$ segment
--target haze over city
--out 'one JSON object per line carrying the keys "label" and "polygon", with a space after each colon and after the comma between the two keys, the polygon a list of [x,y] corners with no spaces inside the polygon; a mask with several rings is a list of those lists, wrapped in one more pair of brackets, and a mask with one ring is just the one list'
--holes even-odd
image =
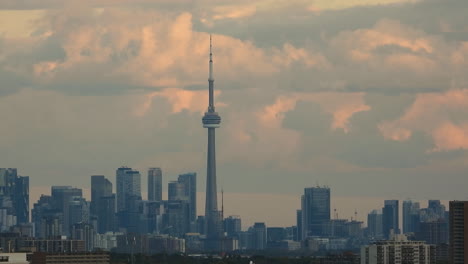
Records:
{"label": "haze over city", "polygon": [[[206,131],[200,121],[207,108],[208,96],[207,90],[209,39],[212,34],[213,44],[216,110],[223,117],[221,127],[217,129],[217,170],[218,192],[223,188],[225,209],[228,214],[241,215],[247,226],[258,220],[277,226],[293,225],[304,187],[330,186],[333,206],[343,219],[353,217],[356,209],[362,222],[371,209],[382,208],[383,199],[446,200],[466,200],[468,179],[468,23],[465,18],[468,11],[467,0],[431,0],[275,1],[271,0],[241,1],[108,1],[2,0],[0,4],[0,73],[1,167],[17,167],[20,174],[30,176],[31,203],[35,203],[41,194],[50,193],[50,185],[67,185],[90,189],[90,175],[104,175],[114,182],[115,170],[123,165],[145,172],[150,167],[162,167],[164,186],[184,172],[198,172],[199,213],[203,215],[206,171]],[[142,181],[142,189],[146,190],[146,177]]]}

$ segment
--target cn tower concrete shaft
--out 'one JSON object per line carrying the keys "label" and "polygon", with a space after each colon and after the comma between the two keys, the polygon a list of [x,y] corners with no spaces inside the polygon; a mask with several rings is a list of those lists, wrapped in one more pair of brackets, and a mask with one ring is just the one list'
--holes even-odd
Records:
{"label": "cn tower concrete shaft", "polygon": [[213,246],[208,246],[213,248],[217,243],[222,234],[222,231],[220,227],[221,221],[217,205],[217,196],[216,173],[216,154],[215,129],[220,127],[221,118],[215,110],[214,99],[214,89],[213,68],[213,64],[211,48],[211,35],[210,38],[210,49],[209,72],[209,102],[208,109],[202,120],[203,126],[208,129],[207,167],[206,196],[205,214],[206,230],[205,228],[207,240],[211,241]]}

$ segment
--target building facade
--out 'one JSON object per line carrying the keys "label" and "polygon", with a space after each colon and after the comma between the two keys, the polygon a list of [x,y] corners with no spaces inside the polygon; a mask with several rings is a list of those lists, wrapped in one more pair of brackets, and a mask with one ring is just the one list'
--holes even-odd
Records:
{"label": "building facade", "polygon": [[415,202],[408,200],[404,201],[403,202],[403,233],[405,234],[410,233],[414,233],[419,231],[419,227],[418,227],[420,220],[419,214],[420,208],[420,204],[417,202]]}
{"label": "building facade", "polygon": [[390,240],[380,241],[370,245],[365,246],[361,248],[361,264],[391,264],[389,263],[398,264],[431,264],[436,263],[436,250],[435,246],[426,244],[422,241],[410,241],[403,235],[394,235]]}
{"label": "building facade", "polygon": [[468,263],[468,201],[450,201],[449,206],[449,224],[450,232],[449,230],[450,240],[450,264],[457,264]]}
{"label": "building facade", "polygon": [[162,201],[162,172],[161,168],[149,168],[148,171],[148,200],[151,201]]}
{"label": "building facade", "polygon": [[313,187],[304,189],[304,194],[301,199],[302,203],[302,209],[301,207],[302,215],[302,239],[313,236],[321,236],[323,232],[322,231],[324,224],[330,221],[330,189],[327,187]]}
{"label": "building facade", "polygon": [[116,190],[117,194],[117,212],[125,211],[129,209],[132,199],[141,199],[141,176],[139,172],[130,168],[126,167],[122,167],[117,169],[116,174],[116,180],[117,186]]}
{"label": "building facade", "polygon": [[398,234],[400,233],[399,224],[399,201],[397,200],[385,200],[384,203],[384,208],[382,209],[383,213],[382,219],[383,227],[383,232],[384,236],[386,239],[390,238],[390,234],[393,232],[394,234]]}

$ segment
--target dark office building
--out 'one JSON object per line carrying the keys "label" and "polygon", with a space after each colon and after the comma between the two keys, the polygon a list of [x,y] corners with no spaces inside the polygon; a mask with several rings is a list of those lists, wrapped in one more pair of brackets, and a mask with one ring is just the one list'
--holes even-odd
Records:
{"label": "dark office building", "polygon": [[17,224],[28,223],[29,221],[29,176],[17,176],[17,168],[0,168],[0,206],[3,210],[3,215],[12,220],[10,221],[0,223],[0,229],[6,230],[10,227]]}
{"label": "dark office building", "polygon": [[141,200],[141,176],[139,172],[130,168],[126,167],[119,167],[116,172],[116,184],[117,212],[121,212],[129,210],[132,210],[131,206],[135,200]]}
{"label": "dark office building", "polygon": [[382,220],[383,224],[383,233],[385,238],[389,239],[390,237],[391,231],[392,231],[396,234],[400,234],[399,223],[399,201],[397,200],[385,200],[384,204]]}
{"label": "dark office building", "polygon": [[162,170],[159,168],[150,168],[148,171],[148,200],[151,201],[162,201]]}
{"label": "dark office building", "polygon": [[178,180],[178,182],[184,184],[185,188],[184,189],[185,198],[186,196],[188,199],[190,215],[189,217],[190,221],[191,222],[195,221],[197,216],[197,205],[196,201],[197,185],[197,174],[193,172],[194,173],[187,173],[179,175]]}
{"label": "dark office building", "polygon": [[450,233],[449,231],[450,239],[450,264],[461,264],[468,263],[468,201],[450,201],[449,208],[449,223]]}
{"label": "dark office building", "polygon": [[55,209],[62,213],[63,216],[62,221],[62,228],[63,232],[62,235],[70,236],[70,228],[73,223],[69,222],[74,217],[70,215],[70,206],[72,201],[76,198],[82,198],[82,189],[74,188],[70,186],[52,186],[51,190],[53,207]]}
{"label": "dark office building", "polygon": [[294,236],[294,240],[297,241],[302,241],[302,210],[297,210],[296,213],[296,231]]}
{"label": "dark office building", "polygon": [[100,210],[97,212],[98,222],[98,227],[97,229],[98,233],[103,234],[107,232],[116,231],[116,226],[115,205],[116,201],[114,193],[109,196],[101,196],[97,202],[97,206]]}
{"label": "dark office building", "polygon": [[304,194],[301,199],[302,203],[302,239],[312,236],[322,236],[322,228],[324,224],[330,221],[330,189],[327,187],[313,187],[304,189]]}
{"label": "dark office building", "polygon": [[403,201],[403,233],[405,234],[410,233],[414,233],[418,231],[419,231],[420,213],[419,214],[420,207],[419,203],[408,200],[407,201]]}
{"label": "dark office building", "polygon": [[228,237],[237,237],[238,233],[241,232],[241,218],[238,216],[229,216],[228,218],[224,219],[224,230],[227,234]]}
{"label": "dark office building", "polygon": [[14,196],[14,205],[16,213],[17,219],[17,224],[28,223],[29,221],[29,176],[18,176],[15,180],[15,188],[13,198]]}
{"label": "dark office building", "polygon": [[383,235],[382,229],[383,225],[382,218],[382,214],[377,211],[378,210],[373,210],[372,212],[368,214],[368,228],[367,233],[369,238],[376,240],[382,239]]}
{"label": "dark office building", "polygon": [[449,232],[448,223],[442,219],[438,221],[428,222],[421,222],[420,225],[419,230],[416,234],[416,240],[424,241],[428,244],[436,245],[443,244],[447,244],[449,240]]}
{"label": "dark office building", "polygon": [[270,227],[268,228],[267,229],[267,242],[273,242],[285,240],[287,239],[287,231],[285,228],[281,227]]}
{"label": "dark office building", "polygon": [[112,195],[112,183],[102,175],[95,175],[91,176],[91,214],[95,216],[97,216],[99,211],[100,211],[99,204],[99,199],[102,197],[107,197]]}
{"label": "dark office building", "polygon": [[264,250],[267,246],[267,229],[265,223],[259,223],[259,222],[254,224],[254,226],[249,230],[252,234],[252,249],[259,250]]}

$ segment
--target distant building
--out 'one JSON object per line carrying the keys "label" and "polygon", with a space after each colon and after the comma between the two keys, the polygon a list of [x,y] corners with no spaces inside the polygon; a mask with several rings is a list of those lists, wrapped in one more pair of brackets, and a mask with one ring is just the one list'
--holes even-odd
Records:
{"label": "distant building", "polygon": [[286,229],[282,227],[268,227],[267,230],[267,243],[280,241],[285,240],[286,240]]}
{"label": "distant building", "polygon": [[94,229],[93,225],[86,223],[77,223],[72,226],[72,236],[71,238],[75,240],[83,240],[85,244],[85,251],[90,252],[94,250],[95,246],[96,235],[96,231]]}
{"label": "distant building", "polygon": [[117,237],[123,235],[123,233],[115,232],[108,232],[104,234],[96,234],[95,247],[96,249],[104,251],[110,251],[115,248],[117,247]]}
{"label": "distant building", "polygon": [[322,228],[324,224],[330,220],[330,189],[327,187],[314,187],[310,188],[304,188],[304,194],[301,199],[302,203],[302,209],[301,207],[302,215],[302,236],[302,240],[310,236],[321,236],[323,232]]}
{"label": "distant building", "polygon": [[29,222],[29,177],[25,176],[18,176],[16,168],[0,168],[0,216],[2,220],[0,223],[0,231],[7,231],[10,227],[15,225]]}
{"label": "distant building", "polygon": [[113,186],[111,182],[106,178],[102,175],[92,175],[91,178],[91,195],[90,212],[90,216],[97,219],[96,231],[100,233],[105,233],[110,231],[114,231],[116,228],[115,203],[116,203],[115,196],[113,193]]}
{"label": "distant building", "polygon": [[253,227],[249,231],[253,234],[252,249],[259,250],[264,250],[267,246],[267,229],[265,223],[255,223]]}
{"label": "distant building", "polygon": [[185,188],[186,188],[185,184],[181,183],[177,181],[172,181],[168,183],[168,200],[171,201],[177,201],[181,200],[188,201],[188,197],[185,194]]}
{"label": "distant building", "polygon": [[226,233],[228,237],[237,237],[239,232],[241,232],[241,218],[238,216],[229,216],[229,217],[224,219],[224,230]]}
{"label": "distant building", "polygon": [[450,242],[450,264],[457,264],[468,263],[468,201],[450,201],[449,206],[449,210]]}
{"label": "distant building", "polygon": [[190,210],[189,203],[185,200],[173,200],[171,201],[166,201],[164,204],[164,212],[162,222],[162,226],[161,233],[177,237],[183,237],[185,233],[190,233],[190,223],[189,218]]}
{"label": "distant building", "polygon": [[139,172],[130,168],[126,167],[121,167],[116,170],[117,196],[117,212],[125,211],[129,209],[132,201],[140,199],[141,201],[141,176]]}
{"label": "distant building", "polygon": [[101,196],[97,202],[97,206],[99,210],[97,214],[98,219],[97,232],[101,234],[108,232],[112,232],[116,230],[116,224],[117,226],[116,218],[115,214],[116,212],[115,208],[116,198],[115,194],[111,194],[110,196]]}
{"label": "distant building", "polygon": [[419,230],[416,234],[416,239],[419,240],[424,241],[428,244],[438,245],[441,244],[448,244],[449,240],[449,230],[448,223],[442,219],[438,221],[430,222],[421,222],[420,225]]}
{"label": "distant building", "polygon": [[[71,226],[76,219],[81,218],[81,216],[76,214],[76,210],[80,207],[84,210],[87,210],[89,216],[89,209],[86,209],[87,205],[83,204],[87,202],[82,198],[82,189],[76,188],[69,186],[51,186],[52,208],[58,212],[62,214],[61,222],[62,234],[60,235],[70,236],[70,230]],[[70,208],[74,209],[72,213],[70,212]]]}
{"label": "distant building", "polygon": [[383,229],[384,237],[388,239],[389,238],[392,231],[392,229],[394,234],[398,234],[400,233],[399,224],[399,201],[397,200],[385,200],[384,203],[383,214],[382,219],[383,225]]}
{"label": "distant building", "polygon": [[377,211],[378,210],[373,210],[372,212],[368,214],[368,237],[374,240],[378,240],[383,238],[383,231],[382,229],[383,225],[382,218],[382,214]]}
{"label": "distant building", "polygon": [[187,173],[179,175],[178,180],[178,182],[184,184],[184,194],[188,201],[189,205],[189,212],[190,210],[189,216],[190,222],[194,222],[196,220],[197,214],[197,204],[196,200],[197,186],[197,174],[194,172],[190,173]]}
{"label": "distant building", "polygon": [[89,263],[98,264],[110,264],[110,258],[109,254],[104,252],[94,253],[84,253],[62,254],[54,254],[39,252],[35,252],[32,256],[31,264],[47,264],[66,263],[81,264],[81,263],[85,264]]}
{"label": "distant building", "polygon": [[164,252],[169,254],[176,253],[185,253],[185,240],[164,235],[136,234],[128,233],[117,237],[117,248],[115,248],[115,252],[121,253],[132,254],[130,253],[139,254],[144,254],[151,255]]}
{"label": "distant building", "polygon": [[405,234],[410,233],[414,233],[418,231],[419,231],[420,213],[419,214],[420,207],[419,203],[408,200],[407,201],[403,201],[403,233]]}
{"label": "distant building", "polygon": [[108,197],[112,195],[112,183],[106,178],[102,175],[94,175],[92,176],[91,177],[91,203],[90,207],[91,215],[98,216],[100,210],[99,205],[99,201],[101,197]]}
{"label": "distant building", "polygon": [[90,217],[90,203],[86,201],[83,197],[73,197],[71,201],[69,203],[69,221],[70,227],[77,223],[89,223]]}
{"label": "distant building", "polygon": [[287,240],[282,240],[280,241],[274,241],[268,242],[268,248],[271,250],[292,251],[301,250],[301,243],[297,241]]}
{"label": "distant building", "polygon": [[446,207],[442,204],[441,204],[440,200],[429,200],[428,203],[428,209],[430,209],[434,214],[437,218],[436,221],[447,218],[446,217]]}
{"label": "distant building", "polygon": [[405,235],[392,235],[393,237],[389,240],[375,242],[374,244],[368,245],[361,248],[361,264],[381,264],[394,263],[417,264],[429,264],[436,263],[436,250],[435,246],[426,244],[421,241],[408,241]]}
{"label": "distant building", "polygon": [[302,210],[297,210],[296,213],[296,226],[295,241],[302,241],[303,239],[302,234],[303,236],[302,227]]}
{"label": "distant building", "polygon": [[29,260],[28,259],[28,253],[0,253],[0,263],[5,263],[5,264],[9,263],[20,264],[30,264]]}
{"label": "distant building", "polygon": [[151,201],[162,201],[162,170],[159,168],[150,168],[148,171],[148,200]]}
{"label": "distant building", "polygon": [[63,239],[59,237],[55,239],[38,239],[40,240],[32,239],[26,239],[22,241],[22,247],[30,249],[35,252],[56,253],[74,253],[85,252],[85,242],[82,240],[77,240]]}

